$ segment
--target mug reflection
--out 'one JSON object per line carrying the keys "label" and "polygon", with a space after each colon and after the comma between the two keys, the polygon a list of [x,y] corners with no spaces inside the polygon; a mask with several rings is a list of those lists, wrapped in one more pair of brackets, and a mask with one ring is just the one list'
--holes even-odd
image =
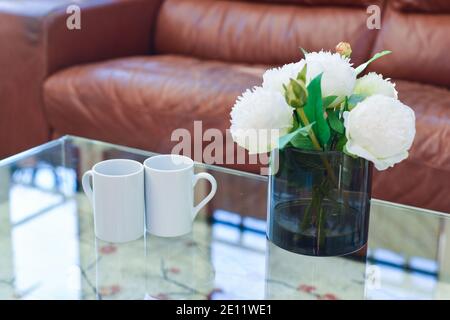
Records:
{"label": "mug reflection", "polygon": [[143,238],[137,240],[125,243],[110,243],[97,239],[95,244],[96,254],[95,271],[96,269],[95,284],[96,298],[101,300],[118,299],[142,299],[145,295],[145,283],[143,280],[145,277],[145,239]]}
{"label": "mug reflection", "polygon": [[146,262],[146,299],[207,299],[214,287],[215,271],[211,262],[208,250],[203,246],[194,238],[193,233],[182,236],[166,238],[149,235],[147,235]]}

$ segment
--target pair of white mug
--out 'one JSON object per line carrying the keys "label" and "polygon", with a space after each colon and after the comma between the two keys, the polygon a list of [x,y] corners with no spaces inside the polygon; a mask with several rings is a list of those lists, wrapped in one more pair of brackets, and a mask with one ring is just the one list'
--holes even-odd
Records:
{"label": "pair of white mug", "polygon": [[[192,232],[192,223],[199,211],[212,199],[217,189],[217,183],[213,176],[207,173],[194,174],[194,162],[190,158],[179,155],[159,155],[146,159],[143,165],[137,161],[125,159],[106,160],[98,163],[83,175],[82,182],[83,188],[94,209],[94,216],[95,234],[99,239],[111,242],[125,242],[135,240],[141,237],[145,233],[144,214],[148,232],[156,236],[171,237],[179,236]],[[194,208],[194,189],[196,184],[201,178],[209,181],[212,187],[210,193]]]}

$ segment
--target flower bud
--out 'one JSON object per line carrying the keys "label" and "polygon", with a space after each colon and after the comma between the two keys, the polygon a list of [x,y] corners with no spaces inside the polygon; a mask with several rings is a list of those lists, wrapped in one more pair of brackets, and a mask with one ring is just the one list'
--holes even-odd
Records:
{"label": "flower bud", "polygon": [[350,57],[350,56],[352,52],[351,45],[347,42],[340,42],[336,47],[335,49],[337,53],[338,53],[342,56],[346,58]]}

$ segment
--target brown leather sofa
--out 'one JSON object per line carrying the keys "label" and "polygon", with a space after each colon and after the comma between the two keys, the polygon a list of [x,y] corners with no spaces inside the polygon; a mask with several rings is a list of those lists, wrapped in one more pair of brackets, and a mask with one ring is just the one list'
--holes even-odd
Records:
{"label": "brown leather sofa", "polygon": [[[203,120],[203,129],[212,128],[227,129],[229,125],[229,112],[236,98],[244,89],[261,83],[261,75],[265,67],[286,63],[301,58],[299,46],[309,50],[332,49],[338,41],[345,40],[352,44],[354,63],[358,64],[370,57],[373,53],[385,49],[393,50],[393,54],[373,64],[371,68],[395,80],[401,99],[415,110],[417,118],[417,135],[409,159],[387,171],[374,173],[373,197],[442,211],[450,212],[450,76],[450,0],[206,0],[81,0],[77,2],[81,9],[81,30],[67,30],[66,25],[68,0],[24,0],[18,2],[0,1],[0,158],[4,157],[63,134],[78,135],[160,152],[169,152],[175,143],[170,141],[172,129],[181,128],[193,129],[193,120]],[[369,15],[365,9],[375,2],[381,9],[381,30],[369,30],[365,24]]]}

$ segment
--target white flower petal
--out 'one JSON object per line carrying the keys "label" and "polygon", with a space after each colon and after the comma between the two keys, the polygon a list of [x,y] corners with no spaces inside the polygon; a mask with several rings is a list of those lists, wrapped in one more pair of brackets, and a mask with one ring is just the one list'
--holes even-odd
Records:
{"label": "white flower petal", "polygon": [[357,155],[373,162],[378,170],[383,170],[403,160],[408,156],[408,152],[413,142],[415,134],[415,117],[414,112],[410,108],[399,101],[393,98],[381,95],[374,95],[357,104],[357,106],[349,112],[344,114],[344,125],[346,129],[346,136],[348,140],[346,147],[347,151],[352,154]]}
{"label": "white flower petal", "polygon": [[262,86],[265,90],[272,91],[277,91],[284,94],[283,84],[288,85],[291,78],[296,79],[300,71],[303,69],[305,62],[306,61],[302,60],[301,61],[294,63],[287,64],[281,67],[277,68],[273,68],[266,71],[263,75],[263,82]]}
{"label": "white flower petal", "polygon": [[369,152],[360,146],[356,144],[351,140],[349,140],[346,145],[346,148],[348,152],[354,155],[361,157],[370,161],[375,162],[376,160],[376,158]]}
{"label": "white flower petal", "polygon": [[319,52],[308,53],[305,58],[307,66],[307,82],[309,82],[321,73],[322,73],[322,79],[321,84],[323,97],[334,95],[340,97],[349,96],[352,94],[356,80],[356,72],[348,58],[345,58],[340,55],[341,54],[321,51]]}
{"label": "white flower petal", "polygon": [[383,95],[397,99],[398,95],[397,91],[395,88],[395,84],[389,81],[389,79],[385,79],[380,75],[372,72],[356,80],[356,84],[355,86],[354,93],[357,94],[368,96],[379,94]]}
{"label": "white flower petal", "polygon": [[250,154],[263,153],[270,151],[277,146],[278,138],[288,133],[293,125],[293,110],[286,102],[284,97],[280,92],[272,91],[267,91],[260,87],[256,87],[252,90],[247,90],[243,95],[238,98],[231,112],[231,125],[230,130],[234,140],[237,144],[248,150]]}

